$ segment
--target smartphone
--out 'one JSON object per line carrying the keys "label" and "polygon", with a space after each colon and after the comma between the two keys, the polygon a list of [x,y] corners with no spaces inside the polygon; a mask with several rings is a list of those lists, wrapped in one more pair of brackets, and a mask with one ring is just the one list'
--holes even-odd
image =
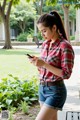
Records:
{"label": "smartphone", "polygon": [[34,57],[29,54],[26,54],[29,58],[33,58]]}

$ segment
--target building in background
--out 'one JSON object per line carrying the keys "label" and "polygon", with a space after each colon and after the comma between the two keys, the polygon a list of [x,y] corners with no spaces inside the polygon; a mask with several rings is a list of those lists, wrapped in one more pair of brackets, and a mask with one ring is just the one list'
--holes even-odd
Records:
{"label": "building in background", "polygon": [[[4,25],[3,23],[0,23],[0,41],[4,41],[5,39],[5,38]],[[11,40],[15,40],[16,38],[16,33],[15,29],[10,29]]]}
{"label": "building in background", "polygon": [[80,41],[80,9],[77,9],[76,12],[76,30],[75,35],[75,39],[76,43],[78,41]]}

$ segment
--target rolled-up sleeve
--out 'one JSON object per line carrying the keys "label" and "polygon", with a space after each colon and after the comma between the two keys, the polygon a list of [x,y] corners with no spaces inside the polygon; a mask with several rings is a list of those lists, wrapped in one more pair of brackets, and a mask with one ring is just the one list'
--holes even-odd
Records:
{"label": "rolled-up sleeve", "polygon": [[74,52],[72,46],[69,44],[63,44],[61,51],[61,63],[62,73],[62,77],[61,75],[62,79],[69,79],[71,75],[74,63]]}

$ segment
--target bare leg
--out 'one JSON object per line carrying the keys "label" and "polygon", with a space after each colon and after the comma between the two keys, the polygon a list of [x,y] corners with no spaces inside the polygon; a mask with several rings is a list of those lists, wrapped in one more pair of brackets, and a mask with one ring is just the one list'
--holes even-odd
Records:
{"label": "bare leg", "polygon": [[40,102],[39,101],[40,105],[40,107],[41,109],[44,103]]}
{"label": "bare leg", "polygon": [[58,120],[57,117],[57,111],[55,115],[56,116],[53,116],[51,120]]}
{"label": "bare leg", "polygon": [[35,120],[57,120],[57,110],[54,109],[46,106],[43,104],[40,111]]}

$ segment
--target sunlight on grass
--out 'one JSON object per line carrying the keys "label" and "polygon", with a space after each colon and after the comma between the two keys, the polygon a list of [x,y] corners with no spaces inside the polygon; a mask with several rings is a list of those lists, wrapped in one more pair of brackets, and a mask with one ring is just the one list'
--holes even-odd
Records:
{"label": "sunlight on grass", "polygon": [[8,74],[13,74],[11,75],[19,77],[19,79],[26,79],[30,77],[38,75],[38,73],[37,68],[30,63],[26,55],[24,54],[27,53],[28,53],[32,55],[38,55],[36,56],[40,55],[36,52],[28,50],[22,49],[18,49],[4,50],[1,49],[0,52],[0,79],[1,79],[8,76]]}

